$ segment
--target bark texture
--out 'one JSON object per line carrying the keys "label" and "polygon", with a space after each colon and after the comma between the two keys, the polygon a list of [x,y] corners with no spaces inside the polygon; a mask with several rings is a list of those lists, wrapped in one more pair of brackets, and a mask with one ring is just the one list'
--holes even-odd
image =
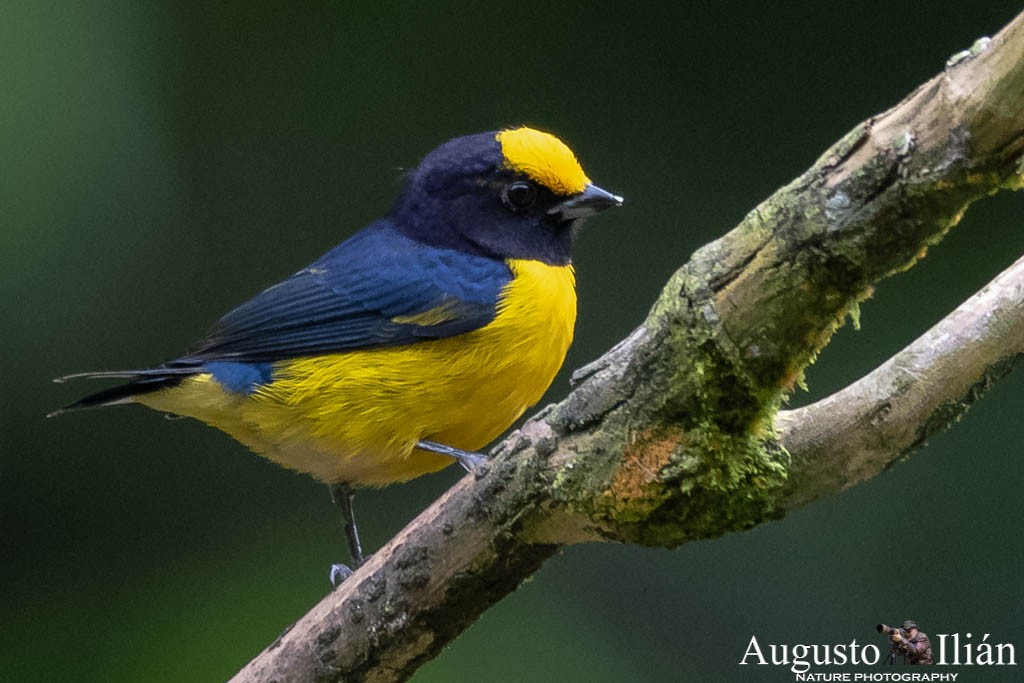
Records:
{"label": "bark texture", "polygon": [[823,154],[809,170],[757,207],[734,230],[698,251],[669,281],[643,324],[602,358],[574,374],[574,389],[565,400],[542,411],[495,449],[492,460],[456,485],[235,676],[235,681],[404,681],[494,603],[513,590],[562,545],[607,540],[669,547],[750,527],[818,497],[864,480],[920,445],[929,434],[948,423],[1024,353],[1024,266],[1020,261],[927,334],[863,380],[810,407],[779,413],[780,400],[800,381],[805,368],[879,280],[907,268],[953,227],[973,200],[1024,184],[1024,21],[1022,14],[990,41],[980,40],[892,109],[863,122]]}

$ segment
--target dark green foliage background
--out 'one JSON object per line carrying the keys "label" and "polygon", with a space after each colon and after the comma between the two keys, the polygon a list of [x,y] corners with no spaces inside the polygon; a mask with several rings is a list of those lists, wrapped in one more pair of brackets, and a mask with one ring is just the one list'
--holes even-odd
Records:
{"label": "dark green foliage background", "polygon": [[[387,211],[406,170],[434,145],[455,135],[525,122],[549,128],[573,144],[594,181],[627,197],[626,207],[588,223],[576,249],[581,299],[577,342],[546,400],[564,396],[569,372],[609,347],[635,327],[674,268],[809,165],[827,145],[943,68],[946,57],[1003,26],[1021,7],[1017,1],[984,2],[680,3],[644,7],[546,3],[416,5],[371,3],[295,4],[274,10],[245,3],[3,3],[0,11],[0,303],[4,325],[0,403],[0,678],[7,680],[216,680],[228,677],[326,592],[327,565],[341,558],[342,538],[324,486],[263,461],[215,430],[132,408],[44,419],[43,415],[94,385],[57,386],[49,379],[66,372],[148,365],[179,353],[222,313]],[[752,634],[765,643],[883,642],[872,625],[915,617],[929,633],[971,632],[1024,649],[1021,589],[1024,377],[1018,371],[909,462],[864,485],[746,533],[668,551],[603,545],[569,548],[420,672],[418,681],[792,681],[786,669],[736,665]],[[1024,252],[1023,195],[986,200],[913,271],[883,284],[862,310],[863,331],[844,328],[809,373],[810,391],[792,398],[800,405],[859,377],[919,334]],[[367,546],[377,548],[457,478],[455,469],[402,486],[360,495],[358,505]],[[1017,667],[968,673],[964,680],[1015,680]]]}

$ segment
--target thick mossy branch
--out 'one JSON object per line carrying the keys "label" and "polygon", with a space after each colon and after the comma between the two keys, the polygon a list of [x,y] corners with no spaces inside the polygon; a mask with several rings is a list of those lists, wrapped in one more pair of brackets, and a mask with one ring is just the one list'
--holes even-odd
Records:
{"label": "thick mossy branch", "polygon": [[238,681],[403,681],[564,544],[609,539],[664,547],[747,528],[812,499],[869,477],[943,426],[1024,353],[1024,266],[1020,262],[941,325],[861,382],[817,405],[776,416],[782,398],[801,381],[804,369],[879,280],[908,267],[957,223],[971,202],[1002,189],[1024,186],[1024,18],[1022,14],[988,43],[982,42],[891,110],[862,123],[832,147],[808,171],[753,210],[736,229],[703,248],[671,278],[643,324],[615,348],[574,376],[575,388],[564,401],[541,412],[497,447],[490,462],[456,485],[236,676]]}
{"label": "thick mossy branch", "polygon": [[[813,167],[751,212],[735,230],[697,252],[669,281],[640,332],[589,369],[578,389],[547,420],[558,434],[586,441],[585,456],[568,460],[576,471],[557,478],[559,499],[590,515],[599,536],[664,546],[744,528],[780,514],[778,498],[788,472],[788,457],[770,435],[781,398],[800,382],[805,368],[878,281],[908,267],[957,223],[971,202],[1004,188],[1020,187],[1024,140],[1024,19],[1019,17],[996,38],[919,89],[898,106],[857,126],[818,160]],[[636,469],[643,462],[647,477]],[[594,436],[580,437],[581,428]]]}

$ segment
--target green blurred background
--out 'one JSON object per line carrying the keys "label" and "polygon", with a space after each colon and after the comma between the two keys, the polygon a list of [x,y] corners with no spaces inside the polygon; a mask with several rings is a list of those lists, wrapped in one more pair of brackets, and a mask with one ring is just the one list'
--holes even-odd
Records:
{"label": "green blurred background", "polygon": [[[438,143],[456,135],[526,122],[558,132],[576,149],[592,179],[628,198],[624,208],[589,222],[576,251],[581,304],[576,343],[546,401],[566,394],[568,372],[600,354],[639,323],[662,284],[693,250],[724,232],[767,195],[805,169],[832,141],[942,69],[948,56],[998,29],[1022,9],[1019,2],[681,3],[643,7],[521,2],[507,4],[345,3],[256,7],[246,3],[0,3],[0,298],[5,326],[0,403],[0,586],[0,678],[7,680],[216,680],[228,677],[327,592],[327,565],[342,558],[342,537],[325,486],[267,463],[214,429],[131,407],[46,420],[43,415],[96,385],[54,386],[51,377],[80,370],[138,367],[172,357],[198,338],[218,316],[387,211],[405,170]],[[670,551],[606,545],[569,548],[420,671],[417,681],[700,681],[793,680],[784,668],[736,666],[752,634],[765,643],[875,642],[874,623],[915,617],[927,632],[986,632],[1024,653],[1022,512],[1024,372],[1004,380],[951,431],[934,436],[926,450],[873,481],[747,532]],[[913,271],[883,284],[862,310],[862,332],[844,328],[809,373],[810,392],[792,397],[795,406],[825,395],[874,368],[1024,252],[1023,194],[985,200]],[[364,544],[376,549],[456,480],[455,470],[359,497]],[[969,681],[1016,679],[1012,669],[969,672]]]}

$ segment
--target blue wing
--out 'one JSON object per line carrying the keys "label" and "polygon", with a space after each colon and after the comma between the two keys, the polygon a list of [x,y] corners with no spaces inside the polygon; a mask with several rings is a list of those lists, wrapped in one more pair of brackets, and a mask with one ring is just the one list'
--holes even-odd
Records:
{"label": "blue wing", "polygon": [[229,390],[246,394],[272,378],[273,362],[301,356],[412,343],[458,335],[483,327],[493,320],[502,288],[512,279],[512,273],[503,261],[431,247],[402,236],[385,220],[368,227],[288,279],[268,289],[224,316],[190,354],[154,368],[109,372],[90,372],[62,377],[58,381],[80,377],[128,379],[128,383],[92,394],[50,414],[129,402],[135,396],[174,386],[187,376],[208,371]]}
{"label": "blue wing", "polygon": [[481,327],[493,320],[501,289],[513,278],[510,270],[503,261],[428,246],[398,234],[385,220],[366,228],[287,280],[273,286],[224,316],[190,354],[167,365],[180,367],[219,361],[262,363],[307,355],[404,344],[458,335]]}

